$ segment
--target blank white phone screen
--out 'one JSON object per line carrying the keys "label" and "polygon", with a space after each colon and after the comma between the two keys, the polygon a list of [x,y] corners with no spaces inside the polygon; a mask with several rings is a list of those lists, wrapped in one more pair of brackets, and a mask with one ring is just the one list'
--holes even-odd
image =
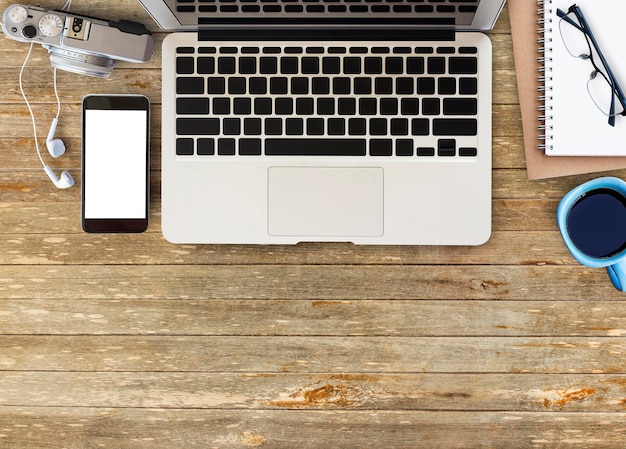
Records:
{"label": "blank white phone screen", "polygon": [[85,113],[84,134],[85,144],[84,167],[84,197],[85,219],[146,219],[147,153],[147,111],[135,110],[103,110],[87,109]]}

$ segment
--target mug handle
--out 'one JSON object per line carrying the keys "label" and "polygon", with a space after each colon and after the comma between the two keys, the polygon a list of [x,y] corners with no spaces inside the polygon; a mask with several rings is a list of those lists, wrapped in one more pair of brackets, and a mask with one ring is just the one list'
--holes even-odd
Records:
{"label": "mug handle", "polygon": [[626,260],[622,260],[622,261],[606,267],[610,278],[612,282],[616,289],[622,292],[626,292]]}

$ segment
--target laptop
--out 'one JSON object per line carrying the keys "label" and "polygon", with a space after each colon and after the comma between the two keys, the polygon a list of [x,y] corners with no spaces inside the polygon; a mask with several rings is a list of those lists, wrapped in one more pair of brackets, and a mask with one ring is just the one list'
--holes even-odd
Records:
{"label": "laptop", "polygon": [[491,235],[491,117],[492,83],[491,46],[488,37],[478,31],[492,29],[505,0],[139,0],[162,29],[171,31],[162,44],[162,230],[167,241],[183,244],[292,244],[315,241],[397,245],[481,245]]}

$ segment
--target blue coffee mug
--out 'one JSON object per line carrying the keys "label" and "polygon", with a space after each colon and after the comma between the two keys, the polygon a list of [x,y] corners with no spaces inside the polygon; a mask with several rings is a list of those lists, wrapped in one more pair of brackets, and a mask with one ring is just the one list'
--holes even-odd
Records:
{"label": "blue coffee mug", "polygon": [[613,177],[602,177],[585,183],[575,188],[565,195],[559,204],[557,215],[559,229],[567,247],[577,261],[586,266],[593,268],[605,267],[614,286],[622,292],[626,291],[626,182],[621,179]]}

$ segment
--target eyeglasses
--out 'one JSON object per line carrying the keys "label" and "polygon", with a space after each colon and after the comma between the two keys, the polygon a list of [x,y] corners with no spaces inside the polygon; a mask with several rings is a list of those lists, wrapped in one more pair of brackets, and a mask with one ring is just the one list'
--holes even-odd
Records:
{"label": "eyeglasses", "polygon": [[599,47],[597,42],[580,8],[574,4],[569,8],[567,13],[557,8],[557,16],[561,18],[559,22],[559,29],[561,37],[566,49],[570,55],[576,58],[590,61],[593,68],[587,83],[587,90],[592,100],[601,112],[608,116],[608,124],[614,127],[616,115],[626,115],[626,98],[622,90]]}

